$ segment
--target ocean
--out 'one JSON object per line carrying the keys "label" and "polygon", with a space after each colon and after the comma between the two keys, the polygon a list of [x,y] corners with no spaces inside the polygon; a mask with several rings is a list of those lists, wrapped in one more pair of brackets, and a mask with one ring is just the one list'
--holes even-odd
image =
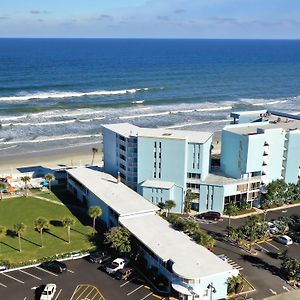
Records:
{"label": "ocean", "polygon": [[214,131],[219,130],[227,123],[230,111],[269,108],[300,114],[300,40],[243,40],[109,39],[0,39],[0,155],[70,148],[75,146],[101,143],[101,124],[121,122],[130,122],[138,126],[183,128],[195,130]]}

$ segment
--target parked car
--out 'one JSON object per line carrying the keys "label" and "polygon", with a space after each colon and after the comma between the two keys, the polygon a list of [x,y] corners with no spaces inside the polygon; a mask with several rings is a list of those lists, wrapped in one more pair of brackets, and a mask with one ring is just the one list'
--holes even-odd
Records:
{"label": "parked car", "polygon": [[40,266],[44,269],[48,270],[55,273],[62,273],[67,270],[67,266],[63,262],[55,261],[46,261],[48,262],[43,262]]}
{"label": "parked car", "polygon": [[40,300],[51,300],[53,299],[56,292],[56,284],[47,284],[44,289],[41,295]]}
{"label": "parked car", "polygon": [[124,269],[119,269],[115,274],[115,278],[119,280],[128,280],[128,279],[132,274],[134,271],[134,269],[132,268],[122,268]]}
{"label": "parked car", "polygon": [[272,234],[276,234],[280,231],[279,230],[274,223],[270,222],[265,223],[267,224],[269,232]]}
{"label": "parked car", "polygon": [[209,211],[208,212],[202,213],[198,215],[198,218],[203,219],[211,220],[215,220],[215,221],[220,219],[221,218],[221,214],[219,212]]}
{"label": "parked car", "polygon": [[285,245],[289,245],[293,244],[293,240],[288,236],[286,235],[283,235],[276,237],[275,240],[280,243]]}
{"label": "parked car", "polygon": [[113,274],[117,271],[124,268],[127,263],[128,262],[124,259],[122,258],[118,258],[114,260],[107,266],[106,267],[106,272],[109,274]]}
{"label": "parked car", "polygon": [[107,262],[111,257],[110,255],[105,253],[106,252],[97,251],[99,252],[94,252],[90,254],[89,259],[89,261],[93,263],[97,263],[101,264]]}
{"label": "parked car", "polygon": [[0,265],[0,272],[3,271],[7,270],[7,267],[4,265]]}
{"label": "parked car", "polygon": [[222,260],[226,262],[228,261],[228,257],[224,254],[219,255],[217,256]]}

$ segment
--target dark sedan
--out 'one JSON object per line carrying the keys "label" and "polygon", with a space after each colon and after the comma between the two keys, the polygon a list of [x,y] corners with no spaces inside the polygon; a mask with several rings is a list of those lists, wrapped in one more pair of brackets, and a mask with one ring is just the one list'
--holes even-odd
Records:
{"label": "dark sedan", "polygon": [[40,266],[44,269],[45,269],[54,273],[62,273],[67,270],[67,267],[65,263],[57,261],[46,261],[48,262],[43,262]]}
{"label": "dark sedan", "polygon": [[209,211],[208,212],[202,213],[197,216],[197,217],[201,219],[212,220],[216,221],[220,219],[221,218],[221,214],[219,212]]}

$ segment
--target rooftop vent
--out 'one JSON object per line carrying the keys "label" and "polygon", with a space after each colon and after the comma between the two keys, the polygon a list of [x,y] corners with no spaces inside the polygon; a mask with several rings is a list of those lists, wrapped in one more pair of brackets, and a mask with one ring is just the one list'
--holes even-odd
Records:
{"label": "rooftop vent", "polygon": [[171,133],[164,133],[161,135],[166,136],[171,136],[173,134]]}

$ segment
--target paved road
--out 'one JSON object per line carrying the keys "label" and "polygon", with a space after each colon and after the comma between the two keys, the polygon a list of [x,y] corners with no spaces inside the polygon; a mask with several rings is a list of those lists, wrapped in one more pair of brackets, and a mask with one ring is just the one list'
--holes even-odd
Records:
{"label": "paved road", "polygon": [[[257,255],[253,256],[246,251],[227,241],[227,232],[226,228],[228,223],[226,218],[217,222],[207,222],[200,221],[200,227],[216,238],[217,242],[214,251],[217,255],[224,254],[229,258],[229,263],[234,267],[238,269],[254,287],[257,290],[247,296],[256,300],[259,300],[269,296],[286,292],[293,289],[279,276],[280,260],[273,258],[275,253],[279,253],[288,248],[288,255],[295,257],[300,258],[300,245],[296,244],[289,246],[283,245],[271,240],[264,243],[255,244],[254,247],[257,251]],[[296,207],[286,210],[269,212],[266,218],[277,219],[279,216],[288,215],[300,214],[300,207]],[[231,225],[236,228],[244,224],[245,218],[232,220]]]}
{"label": "paved road", "polygon": [[94,296],[93,300],[103,300],[91,286],[95,286],[102,294],[106,300],[118,300],[122,299],[133,300],[151,300],[161,298],[156,296],[142,279],[138,276],[133,276],[130,281],[123,281],[115,280],[104,272],[99,270],[99,265],[90,263],[84,259],[80,259],[66,262],[69,271],[58,275],[44,270],[38,267],[33,267],[23,270],[14,271],[6,273],[0,273],[0,298],[7,300],[28,300],[39,299],[41,291],[40,287],[48,283],[55,283],[57,286],[57,292],[53,300],[70,300],[73,294],[72,300],[80,300],[84,296]]}

